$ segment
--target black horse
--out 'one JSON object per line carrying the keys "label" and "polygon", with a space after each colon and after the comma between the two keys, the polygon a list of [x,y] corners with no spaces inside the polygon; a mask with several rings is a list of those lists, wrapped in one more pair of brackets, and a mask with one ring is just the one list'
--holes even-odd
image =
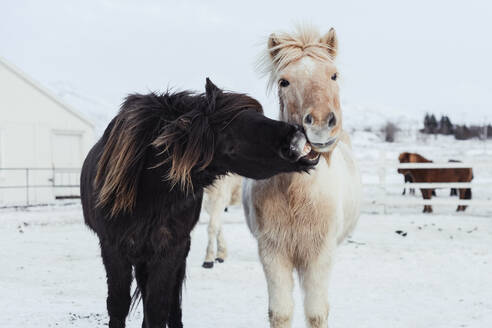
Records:
{"label": "black horse", "polygon": [[187,255],[190,248],[190,233],[199,218],[204,187],[208,186],[219,176],[231,172],[255,179],[267,178],[282,172],[307,172],[317,164],[319,156],[302,156],[305,137],[298,127],[263,117],[261,105],[254,99],[245,95],[221,91],[207,79],[205,95],[186,92],[127,96],[119,113],[110,123],[102,137],[90,151],[84,163],[81,176],[81,194],[85,223],[99,236],[102,258],[107,273],[109,328],[124,327],[131,303],[130,289],[133,269],[138,288],[133,301],[142,297],[144,310],[143,328],[182,327],[181,292]]}

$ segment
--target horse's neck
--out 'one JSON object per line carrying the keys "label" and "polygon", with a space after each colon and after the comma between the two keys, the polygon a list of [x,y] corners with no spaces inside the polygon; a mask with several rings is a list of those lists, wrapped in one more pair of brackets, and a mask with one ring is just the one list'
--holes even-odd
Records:
{"label": "horse's neck", "polygon": [[323,153],[322,155],[325,160],[328,167],[329,168],[331,164],[331,161],[333,153],[338,145],[334,147],[334,149],[329,152]]}
{"label": "horse's neck", "polygon": [[[351,142],[350,137],[346,131],[342,129],[334,147],[330,152],[324,153],[322,154],[329,168],[331,166],[332,156],[335,150],[338,148],[338,151],[344,153],[352,150],[352,146]],[[345,149],[340,149],[340,148],[344,148]]]}
{"label": "horse's neck", "polygon": [[331,170],[333,163],[333,152],[337,151],[336,150],[336,146],[333,150],[328,153],[324,153],[322,154],[319,162],[312,171],[311,170],[308,174],[304,173],[285,173],[279,174],[271,178],[279,190],[288,190],[293,186],[305,185],[308,186],[312,185],[318,178],[318,172],[321,170]]}
{"label": "horse's neck", "polygon": [[225,170],[218,168],[213,165],[209,166],[202,171],[194,173],[192,180],[194,185],[198,185],[203,188],[206,188],[210,186],[218,179],[225,176],[228,172]]}

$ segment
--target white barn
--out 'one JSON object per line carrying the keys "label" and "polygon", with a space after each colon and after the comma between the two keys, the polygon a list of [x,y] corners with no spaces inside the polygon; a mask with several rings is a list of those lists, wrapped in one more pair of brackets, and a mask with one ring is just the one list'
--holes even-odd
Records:
{"label": "white barn", "polygon": [[86,154],[94,142],[95,134],[94,125],[69,106],[63,103],[49,92],[3,59],[0,58],[0,206],[48,203],[52,202],[57,198],[69,197],[78,195],[79,172]]}

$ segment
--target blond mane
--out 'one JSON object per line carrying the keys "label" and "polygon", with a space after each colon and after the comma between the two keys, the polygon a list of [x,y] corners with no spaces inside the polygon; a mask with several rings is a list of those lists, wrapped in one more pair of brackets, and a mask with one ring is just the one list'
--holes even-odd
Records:
{"label": "blond mane", "polygon": [[322,37],[316,28],[308,26],[298,26],[294,33],[287,33],[283,32],[270,35],[267,49],[261,55],[258,61],[257,66],[258,71],[264,76],[269,74],[268,89],[269,91],[275,83],[276,77],[280,71],[292,63],[297,61],[304,57],[310,57],[316,60],[327,62],[333,62],[335,56],[329,55],[331,53],[336,55],[336,49],[331,47],[322,41]]}

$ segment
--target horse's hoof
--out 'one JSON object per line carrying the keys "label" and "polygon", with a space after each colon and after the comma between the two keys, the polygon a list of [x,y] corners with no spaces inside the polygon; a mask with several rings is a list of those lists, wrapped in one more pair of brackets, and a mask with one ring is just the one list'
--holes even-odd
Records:
{"label": "horse's hoof", "polygon": [[219,257],[215,259],[218,263],[223,263],[224,261],[224,259]]}
{"label": "horse's hoof", "polygon": [[202,266],[203,268],[207,268],[208,269],[213,268],[214,264],[214,262],[204,262]]}

